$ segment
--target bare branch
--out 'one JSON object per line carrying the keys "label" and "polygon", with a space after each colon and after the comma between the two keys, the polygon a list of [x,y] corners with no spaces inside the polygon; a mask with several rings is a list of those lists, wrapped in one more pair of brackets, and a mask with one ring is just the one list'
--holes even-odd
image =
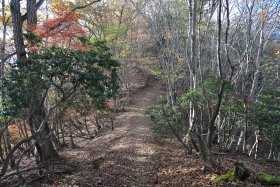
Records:
{"label": "bare branch", "polygon": [[84,5],[78,6],[72,9],[72,11],[76,11],[77,10],[86,8],[94,4],[95,3],[102,1],[100,0],[96,0],[94,1],[93,1]]}

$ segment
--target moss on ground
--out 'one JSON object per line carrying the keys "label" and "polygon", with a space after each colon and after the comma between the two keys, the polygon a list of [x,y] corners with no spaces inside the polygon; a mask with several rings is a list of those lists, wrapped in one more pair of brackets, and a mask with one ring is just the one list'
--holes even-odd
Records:
{"label": "moss on ground", "polygon": [[266,173],[261,172],[261,174],[260,172],[257,176],[257,181],[261,183],[263,185],[280,185],[280,178],[274,177]]}
{"label": "moss on ground", "polygon": [[233,168],[227,173],[223,175],[217,176],[215,179],[216,182],[235,182],[236,180],[235,174],[236,170],[236,168],[234,165]]}

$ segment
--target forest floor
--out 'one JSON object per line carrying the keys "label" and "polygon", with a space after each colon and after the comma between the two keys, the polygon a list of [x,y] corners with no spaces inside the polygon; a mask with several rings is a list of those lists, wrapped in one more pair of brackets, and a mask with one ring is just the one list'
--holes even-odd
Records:
{"label": "forest floor", "polygon": [[[61,155],[66,158],[68,162],[75,166],[75,170],[67,175],[56,176],[51,184],[54,186],[74,186],[89,187],[96,186],[119,187],[147,187],[151,186],[156,187],[163,186],[161,187],[198,186],[261,186],[255,184],[254,180],[232,184],[218,184],[214,182],[215,175],[212,171],[203,171],[203,164],[197,155],[188,155],[181,144],[175,139],[171,137],[153,133],[151,130],[152,122],[149,116],[145,114],[146,110],[154,105],[157,96],[164,94],[164,87],[162,83],[148,75],[146,85],[135,93],[132,97],[131,104],[127,107],[125,112],[118,116],[115,125],[115,129],[112,131],[108,129],[100,133],[98,137],[92,140],[84,140],[77,143],[78,148],[74,149],[64,150]],[[259,163],[249,158],[243,156],[237,157],[231,157],[227,155],[219,158],[223,165],[230,168],[234,162],[239,161],[243,163],[254,173],[261,171],[272,171],[272,173],[279,172],[277,165],[273,164]]]}
{"label": "forest floor", "polygon": [[[113,131],[109,128],[102,130],[95,139],[85,139],[74,142],[78,147],[74,149],[64,148],[60,153],[62,159],[65,164],[61,165],[61,172],[56,168],[46,180],[36,180],[24,186],[50,186],[55,187],[59,186],[64,187],[92,187],[96,186],[117,187],[167,187],[212,186],[261,186],[254,183],[253,178],[249,181],[232,184],[216,184],[213,179],[216,175],[212,171],[203,170],[203,164],[197,155],[188,155],[181,144],[171,136],[165,136],[151,132],[152,121],[149,116],[145,114],[146,110],[155,104],[156,97],[164,93],[164,87],[162,83],[150,76],[147,75],[146,84],[133,95],[130,104],[123,113],[117,116],[115,127]],[[254,173],[262,171],[267,171],[272,174],[280,175],[280,164],[270,163],[260,163],[244,156],[236,157],[227,155],[218,157],[223,166],[228,166],[228,170],[235,161],[240,161]]]}
{"label": "forest floor", "polygon": [[61,154],[64,158],[67,158],[67,162],[75,166],[75,171],[68,175],[59,176],[51,183],[55,186],[69,185],[86,187],[99,186],[117,187],[122,186],[132,187],[165,186],[214,186],[213,175],[210,173],[201,174],[203,166],[198,157],[191,156],[187,155],[180,143],[171,137],[153,134],[151,130],[152,122],[149,116],[145,114],[146,110],[155,104],[156,97],[164,93],[164,89],[163,84],[151,77],[147,81],[147,85],[143,88],[139,89],[132,97],[131,104],[127,107],[125,112],[118,116],[115,125],[113,132],[109,129],[99,134],[99,137],[92,140],[84,140],[76,143],[79,147],[75,149],[64,150]]}

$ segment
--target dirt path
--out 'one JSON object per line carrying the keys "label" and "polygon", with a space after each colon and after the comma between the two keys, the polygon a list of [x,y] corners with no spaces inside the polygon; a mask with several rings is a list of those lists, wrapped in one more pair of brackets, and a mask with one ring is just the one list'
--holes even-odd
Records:
{"label": "dirt path", "polygon": [[157,149],[150,127],[152,123],[149,116],[145,114],[145,111],[155,103],[156,96],[159,96],[162,85],[158,81],[150,79],[148,86],[138,91],[132,98],[132,103],[127,110],[127,111],[118,117],[115,130],[107,133],[95,139],[85,141],[75,150],[64,151],[64,154],[71,159],[73,163],[79,167],[73,175],[65,176],[67,183],[74,184],[80,186],[147,186],[153,186],[154,181],[152,180],[154,167],[151,161],[155,154]]}
{"label": "dirt path", "polygon": [[[169,135],[164,136],[159,134],[153,134],[151,131],[152,122],[149,116],[145,114],[146,110],[155,104],[156,97],[163,94],[162,84],[152,78],[147,81],[148,85],[133,95],[131,104],[124,113],[118,116],[114,132],[109,129],[100,133],[98,138],[90,140],[83,139],[81,142],[76,142],[79,148],[65,150],[60,153],[66,161],[67,165],[71,165],[72,169],[69,173],[57,174],[53,176],[52,187],[149,187],[211,187],[220,186],[218,187],[233,186],[230,184],[216,184],[212,179],[216,176],[211,172],[203,170],[203,164],[197,155],[187,155],[183,147],[173,136]],[[246,184],[238,186],[251,186]]]}

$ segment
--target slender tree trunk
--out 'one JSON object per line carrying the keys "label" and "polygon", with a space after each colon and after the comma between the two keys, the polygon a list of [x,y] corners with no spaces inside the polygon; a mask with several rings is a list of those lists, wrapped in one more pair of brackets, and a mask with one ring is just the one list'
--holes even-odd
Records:
{"label": "slender tree trunk", "polygon": [[257,137],[256,141],[256,145],[255,154],[255,159],[259,158],[258,157],[258,153],[259,143],[259,139]]}
{"label": "slender tree trunk", "polygon": [[6,157],[8,153],[8,152],[6,140],[4,133],[3,134],[3,148],[4,148],[3,152]]}
{"label": "slender tree trunk", "polygon": [[[259,38],[258,51],[257,49],[257,54],[255,62],[255,67],[256,69],[254,75],[253,81],[250,92],[250,98],[255,99],[256,93],[257,95],[259,81],[260,67],[260,57],[262,52],[263,44],[263,37],[264,21],[262,17],[260,19],[261,25],[260,23],[261,29]],[[262,16],[264,12],[263,5],[263,1],[260,1],[260,6],[261,14]]]}
{"label": "slender tree trunk", "polygon": [[235,152],[238,153],[239,153],[241,145],[242,145],[242,142],[244,142],[244,131],[241,131],[237,144]]}
{"label": "slender tree trunk", "polygon": [[69,130],[70,144],[71,149],[74,149],[75,147],[75,145],[72,133],[72,127],[74,122],[73,121],[71,118],[72,118],[72,116],[70,113],[70,119],[68,120]]}
{"label": "slender tree trunk", "polygon": [[[191,43],[190,47],[191,55],[189,65],[188,65],[190,69],[190,89],[192,90],[196,89],[197,85],[197,81],[195,69],[196,57],[196,26],[197,18],[196,13],[197,15],[197,2],[195,1],[189,0],[189,16],[190,20],[189,27],[189,31],[191,39]],[[189,107],[189,129],[192,129],[195,124],[194,125],[195,115],[195,111],[192,100],[191,102],[190,100]]]}
{"label": "slender tree trunk", "polygon": [[[245,103],[245,120],[244,131],[243,146],[243,150],[242,148],[243,153],[246,153],[246,149],[248,136],[248,108],[247,103]],[[244,101],[246,102],[248,101]]]}
{"label": "slender tree trunk", "polygon": [[215,129],[215,122],[218,115],[220,111],[220,109],[222,102],[225,84],[222,65],[221,52],[221,43],[222,25],[221,17],[222,11],[222,0],[219,0],[218,11],[217,18],[218,16],[218,31],[217,50],[217,58],[218,66],[220,81],[220,86],[218,94],[217,102],[213,113],[211,117],[211,119],[208,125],[207,141],[207,145],[210,150],[212,147],[213,137]]}
{"label": "slender tree trunk", "polygon": [[[2,146],[3,138],[4,140],[3,133],[0,133],[0,160],[2,164],[4,161],[4,154]],[[4,128],[3,123],[0,123],[0,132],[3,132]]]}
{"label": "slender tree trunk", "polygon": [[59,127],[62,140],[62,144],[63,146],[66,145],[65,136],[65,131],[63,127],[62,121],[60,118],[59,122],[58,126],[59,124]]}
{"label": "slender tree trunk", "polygon": [[270,147],[269,150],[270,148],[269,152],[268,159],[273,159],[273,142],[270,143]]}
{"label": "slender tree trunk", "polygon": [[[12,149],[11,137],[10,135],[9,128],[6,128],[5,131],[5,136],[7,145],[7,149],[9,153]],[[13,170],[15,167],[15,158],[13,155],[10,160],[10,166]]]}
{"label": "slender tree trunk", "polygon": [[[3,15],[1,22],[2,20],[3,26],[3,39],[1,47],[0,56],[1,54],[0,75],[0,79],[4,78],[5,76],[5,67],[4,69],[5,63],[5,57],[6,43],[7,27],[5,9],[5,1],[2,1],[2,17]],[[4,135],[7,145],[7,151],[11,152],[12,146],[10,134],[8,126],[6,129],[2,129],[5,131],[5,137]],[[13,156],[10,161],[10,166],[13,170],[15,166],[15,160],[14,156]],[[6,99],[6,95],[4,90],[1,90],[1,100],[5,100]],[[3,123],[4,125],[5,128],[5,123]]]}
{"label": "slender tree trunk", "polygon": [[[0,78],[1,80],[4,76],[5,57],[6,43],[7,26],[6,22],[5,5],[5,1],[2,1],[1,6],[2,4],[2,9],[1,13],[2,18],[1,23],[2,21],[2,30],[3,28],[2,35],[2,40],[0,48],[0,56],[1,60],[0,67]],[[4,161],[4,157],[2,147],[2,139],[4,139],[4,133],[0,133],[1,134],[0,139],[0,157],[2,162]],[[5,91],[1,90],[1,95],[0,100],[3,100],[4,98],[4,92]],[[0,126],[1,131],[0,132],[4,130],[4,122],[3,124],[1,120],[0,122],[1,128]]]}
{"label": "slender tree trunk", "polygon": [[[199,85],[197,71],[199,67],[199,64],[197,51],[198,47],[197,42],[197,26],[198,28],[197,21],[197,13],[199,9],[198,6],[198,1],[194,0],[189,0],[189,16],[190,20],[189,27],[189,31],[191,38],[190,52],[191,51],[190,61],[188,65],[190,69],[190,89],[193,90],[197,89]],[[192,102],[190,102],[189,107],[189,119],[190,129],[194,128],[196,132],[195,134],[197,139],[200,158],[203,160],[206,166],[212,168],[216,167],[216,165],[212,157],[211,151],[210,151],[208,146],[205,142],[202,137],[202,130],[200,126],[201,124],[200,125],[196,124],[195,120],[198,116],[197,112],[194,107]]]}
{"label": "slender tree trunk", "polygon": [[249,156],[251,156],[253,152],[253,150],[257,148],[258,144],[259,135],[259,131],[255,131],[255,143],[254,144],[249,152]]}

